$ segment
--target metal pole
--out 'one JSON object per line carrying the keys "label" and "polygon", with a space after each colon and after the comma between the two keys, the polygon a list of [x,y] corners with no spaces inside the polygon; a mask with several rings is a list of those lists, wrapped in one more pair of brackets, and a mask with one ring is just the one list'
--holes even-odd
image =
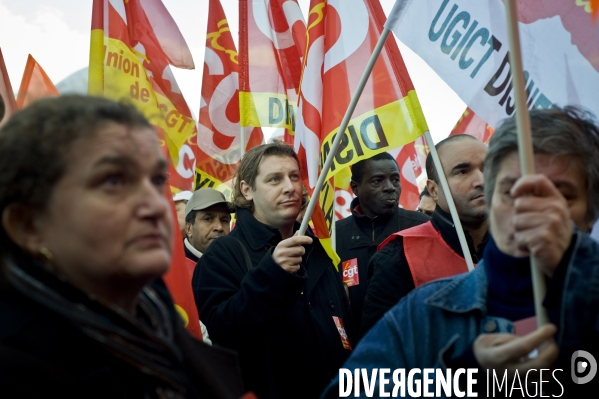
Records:
{"label": "metal pole", "polygon": [[242,159],[245,154],[246,143],[245,136],[245,127],[240,125],[240,159]]}

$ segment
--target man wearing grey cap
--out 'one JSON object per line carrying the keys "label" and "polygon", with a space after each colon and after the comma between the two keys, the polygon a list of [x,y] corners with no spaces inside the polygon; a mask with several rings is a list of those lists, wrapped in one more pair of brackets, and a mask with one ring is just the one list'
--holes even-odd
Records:
{"label": "man wearing grey cap", "polygon": [[222,193],[212,188],[203,188],[194,192],[187,204],[185,208],[185,237],[184,244],[186,257],[189,261],[188,266],[192,275],[197,262],[208,247],[215,239],[226,235],[230,233],[231,212],[233,208],[232,204],[226,200]]}

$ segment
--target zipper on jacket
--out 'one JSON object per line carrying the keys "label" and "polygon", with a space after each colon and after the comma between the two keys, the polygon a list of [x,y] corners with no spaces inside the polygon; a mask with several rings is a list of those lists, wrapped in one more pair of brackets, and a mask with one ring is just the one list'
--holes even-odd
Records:
{"label": "zipper on jacket", "polygon": [[372,241],[376,240],[375,239],[375,226],[374,219],[375,218],[371,219],[372,227]]}

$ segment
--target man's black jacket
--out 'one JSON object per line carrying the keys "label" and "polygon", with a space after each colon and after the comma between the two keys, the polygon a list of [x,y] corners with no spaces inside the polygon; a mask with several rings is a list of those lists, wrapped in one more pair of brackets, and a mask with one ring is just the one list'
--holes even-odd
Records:
{"label": "man's black jacket", "polygon": [[[370,274],[370,282],[364,303],[364,307],[362,323],[360,330],[361,337],[380,320],[384,314],[396,304],[415,287],[412,275],[405,256],[402,237],[396,237],[371,258],[369,268]],[[463,257],[463,252],[450,214],[445,212],[437,206],[431,220],[433,227],[440,232],[442,237],[455,253]],[[469,249],[474,263],[478,262],[481,258],[488,239],[488,234],[476,250],[469,232],[464,230]]]}
{"label": "man's black jacket", "polygon": [[[193,276],[193,290],[201,319],[205,324],[214,343],[236,350],[239,355],[243,377],[246,389],[255,392],[259,398],[318,398],[352,351],[343,348],[341,337],[333,317],[341,318],[353,346],[355,335],[348,302],[340,276],[318,240],[312,236],[309,228],[307,234],[313,237],[313,244],[307,245],[300,271],[294,274],[284,271],[272,258],[273,249],[282,239],[279,231],[256,220],[248,210],[239,208],[237,212],[237,223],[231,233],[214,241],[200,259]],[[247,252],[252,265],[249,273],[243,247]]]}
{"label": "man's black jacket", "polygon": [[398,208],[394,214],[387,218],[376,217],[372,219],[361,213],[359,209],[359,199],[355,198],[351,204],[351,216],[336,222],[336,251],[342,262],[348,260],[356,258],[358,265],[359,284],[349,287],[350,301],[356,329],[360,330],[364,300],[368,284],[368,264],[370,259],[376,251],[379,244],[392,234],[399,231],[422,224],[428,221],[430,217],[422,213]]}

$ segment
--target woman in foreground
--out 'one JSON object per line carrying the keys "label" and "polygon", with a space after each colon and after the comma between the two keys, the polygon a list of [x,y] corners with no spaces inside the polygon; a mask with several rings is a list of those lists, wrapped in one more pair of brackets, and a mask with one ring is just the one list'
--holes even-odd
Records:
{"label": "woman in foreground", "polygon": [[99,98],[76,96],[63,96],[40,101],[14,115],[0,130],[0,391],[3,397],[119,398],[235,398],[243,393],[235,355],[194,340],[183,327],[161,277],[169,268],[173,224],[168,202],[167,163],[161,152],[156,134],[146,119],[131,106]]}

